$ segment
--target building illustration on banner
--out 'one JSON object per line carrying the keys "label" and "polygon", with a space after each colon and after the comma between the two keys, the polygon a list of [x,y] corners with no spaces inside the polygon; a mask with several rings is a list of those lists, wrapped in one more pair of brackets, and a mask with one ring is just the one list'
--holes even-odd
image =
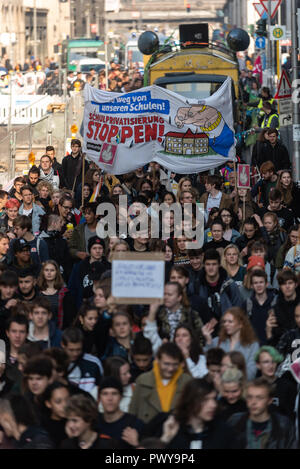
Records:
{"label": "building illustration on banner", "polygon": [[165,136],[165,151],[168,153],[173,153],[183,155],[196,155],[207,154],[209,150],[209,139],[207,134],[203,133],[193,133],[189,128],[186,133],[168,132]]}

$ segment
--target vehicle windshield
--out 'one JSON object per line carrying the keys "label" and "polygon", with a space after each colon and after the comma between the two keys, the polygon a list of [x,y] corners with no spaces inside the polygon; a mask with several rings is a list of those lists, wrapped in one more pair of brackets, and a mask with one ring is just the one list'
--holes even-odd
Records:
{"label": "vehicle windshield", "polygon": [[165,85],[165,88],[169,90],[179,94],[189,99],[204,99],[210,96],[219,89],[222,83],[210,82],[191,82],[187,83],[169,83]]}

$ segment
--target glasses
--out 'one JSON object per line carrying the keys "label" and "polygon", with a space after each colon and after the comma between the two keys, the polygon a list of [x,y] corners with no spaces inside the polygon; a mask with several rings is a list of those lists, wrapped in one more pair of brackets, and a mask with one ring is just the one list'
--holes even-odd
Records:
{"label": "glasses", "polygon": [[228,217],[231,218],[231,215],[229,214],[222,214],[221,216],[225,218],[225,217],[228,218]]}
{"label": "glasses", "polygon": [[65,206],[63,204],[62,208],[64,208],[66,210],[71,210],[72,208],[73,207]]}

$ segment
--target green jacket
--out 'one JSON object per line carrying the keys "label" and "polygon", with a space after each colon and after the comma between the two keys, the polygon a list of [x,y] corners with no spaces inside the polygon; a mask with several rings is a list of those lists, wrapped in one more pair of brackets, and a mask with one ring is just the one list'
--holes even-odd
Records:
{"label": "green jacket", "polygon": [[[156,389],[156,384],[153,370],[148,372],[141,374],[136,381],[136,385],[131,402],[129,412],[146,423],[153,419],[156,415],[162,412],[159,396]],[[184,372],[178,379],[176,389],[172,400],[170,412],[174,409],[178,399],[185,385],[192,377]]]}

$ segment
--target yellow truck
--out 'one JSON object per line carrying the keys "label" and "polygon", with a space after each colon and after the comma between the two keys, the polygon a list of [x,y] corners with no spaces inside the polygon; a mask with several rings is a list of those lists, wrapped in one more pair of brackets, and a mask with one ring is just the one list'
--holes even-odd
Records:
{"label": "yellow truck", "polygon": [[245,50],[249,43],[247,43],[248,35],[244,30],[234,30],[228,41],[234,49],[227,47],[219,42],[209,42],[208,33],[208,24],[180,25],[180,45],[166,44],[160,47],[155,38],[154,33],[147,31],[139,42],[140,50],[145,53],[153,52],[145,68],[144,77],[144,86],[155,84],[182,95],[187,98],[204,99],[213,94],[222,84],[229,75],[232,79],[233,87],[232,93],[233,99],[233,106],[235,121],[238,121],[239,76],[239,68],[235,51],[240,50]]}

